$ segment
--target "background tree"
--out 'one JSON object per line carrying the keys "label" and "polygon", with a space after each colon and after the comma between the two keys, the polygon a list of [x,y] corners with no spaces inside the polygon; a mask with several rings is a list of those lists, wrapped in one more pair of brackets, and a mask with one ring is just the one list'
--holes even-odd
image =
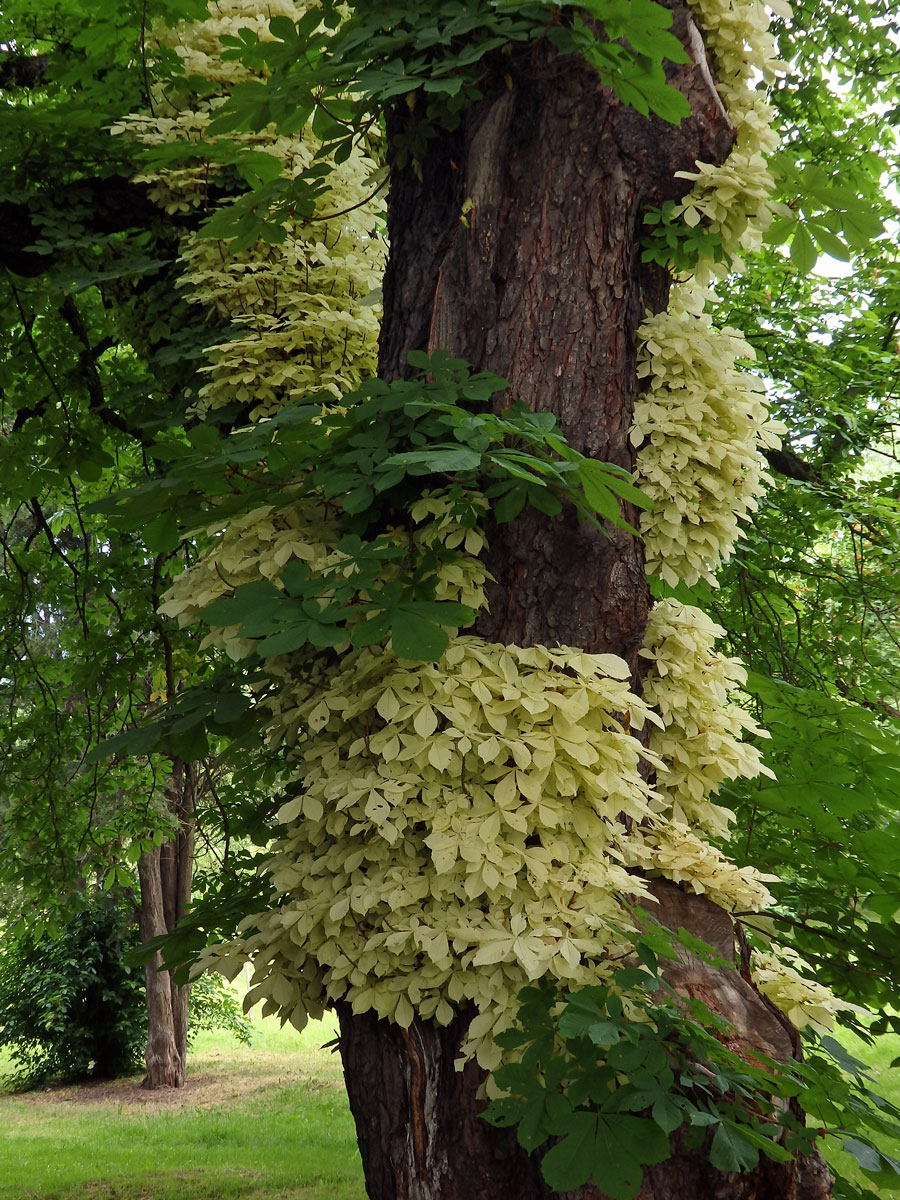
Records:
{"label": "background tree", "polygon": [[[87,895],[58,933],[38,935],[24,929],[4,929],[4,953],[0,975],[0,1044],[8,1049],[13,1067],[9,1077],[15,1086],[29,1089],[52,1080],[110,1079],[134,1073],[141,1066],[147,1041],[148,1016],[142,970],[127,961],[141,940],[134,918],[134,899],[116,888],[97,895]],[[207,976],[193,987],[191,1032],[206,1028],[225,1028],[249,1046],[253,1029],[221,977]]]}
{"label": "background tree", "polygon": [[[159,220],[144,191],[130,181],[136,166],[117,151],[107,129],[112,118],[143,102],[150,77],[134,67],[143,61],[143,14],[126,4],[108,6],[100,16],[91,8],[4,10],[10,29],[4,78],[4,310],[7,330],[3,354],[3,605],[4,790],[2,800],[5,873],[32,896],[33,910],[46,915],[48,887],[65,919],[91,881],[127,885],[138,866],[145,937],[171,931],[189,899],[198,772],[187,760],[207,751],[184,734],[154,759],[91,762],[87,756],[97,742],[127,727],[181,684],[189,641],[164,628],[154,614],[178,544],[163,522],[146,531],[111,531],[103,519],[86,515],[87,504],[113,486],[136,483],[160,470],[146,450],[155,432],[185,410],[185,365],[205,337],[172,292],[171,256],[179,232]],[[179,1086],[183,1079],[187,1026],[187,988],[176,986],[158,961],[147,967],[149,1085]]]}

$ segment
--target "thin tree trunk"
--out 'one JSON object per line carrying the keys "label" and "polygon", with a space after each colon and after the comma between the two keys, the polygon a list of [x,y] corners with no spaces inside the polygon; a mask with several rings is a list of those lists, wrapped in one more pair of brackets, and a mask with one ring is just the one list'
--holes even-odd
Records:
{"label": "thin tree trunk", "polygon": [[[141,898],[140,915],[141,936],[144,942],[171,932],[186,909],[190,899],[194,844],[195,775],[191,765],[175,759],[167,787],[170,809],[179,821],[179,832],[175,837],[141,856],[138,865]],[[147,1074],[143,1085],[150,1088],[181,1087],[184,1083],[187,1044],[189,985],[176,985],[172,972],[164,968],[161,953],[156,952],[145,967],[148,1031],[146,1055]]]}
{"label": "thin tree trunk", "polygon": [[[419,172],[394,170],[389,200],[390,259],[385,282],[380,371],[388,379],[405,374],[409,349],[444,350],[512,381],[503,406],[515,399],[556,414],[570,442],[586,454],[632,469],[634,453],[628,438],[637,391],[636,332],[645,312],[664,308],[669,284],[665,270],[639,262],[643,209],[684,194],[689,185],[674,176],[700,160],[723,162],[734,137],[705,60],[679,69],[669,78],[691,101],[692,117],[679,129],[622,107],[588,67],[536,44],[497,59],[495,76],[484,81],[484,98],[467,113],[459,130],[434,139]],[[484,1074],[471,1062],[461,1074],[453,1066],[467,1014],[446,1030],[418,1020],[407,1030],[340,1008],[341,1052],[370,1197],[374,1200],[533,1200],[549,1196],[536,1160],[521,1151],[510,1131],[492,1129],[479,1119],[476,1093]],[[522,645],[562,643],[626,658],[639,688],[639,658],[650,601],[640,540],[612,528],[607,537],[567,516],[550,519],[527,509],[515,522],[491,530],[489,614],[481,617],[476,631],[486,639]],[[828,1172],[818,1158],[783,1168],[764,1162],[755,1174],[728,1177],[713,1170],[702,1153],[683,1151],[675,1141],[672,1160],[648,1170],[640,1200],[822,1200],[830,1194]],[[735,971],[696,975],[692,962],[682,966],[681,984],[723,997],[717,1006],[754,1040],[791,1055],[790,1038],[757,994]],[[684,5],[676,5],[674,30],[696,55],[699,38]],[[416,116],[403,105],[388,120],[389,145]],[[588,1186],[578,1194],[584,1200],[602,1195]],[[702,924],[711,917],[706,910],[692,914]],[[468,227],[459,220],[466,201]]]}

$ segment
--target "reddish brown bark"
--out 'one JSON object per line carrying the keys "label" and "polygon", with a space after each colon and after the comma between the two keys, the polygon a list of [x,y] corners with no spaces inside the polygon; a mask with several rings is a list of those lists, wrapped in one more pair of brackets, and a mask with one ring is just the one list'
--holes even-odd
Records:
{"label": "reddish brown bark", "polygon": [[[460,131],[433,144],[418,178],[412,171],[394,172],[389,203],[391,254],[386,277],[380,368],[386,378],[403,374],[409,349],[446,349],[511,381],[503,406],[515,399],[555,414],[571,443],[585,453],[631,469],[634,453],[628,439],[637,389],[635,333],[645,310],[665,307],[669,277],[663,269],[639,262],[643,209],[684,193],[688,185],[674,175],[697,161],[722,161],[731,147],[733,130],[704,70],[685,66],[672,79],[689,96],[695,116],[680,129],[621,107],[589,67],[537,45],[513,59],[501,55],[494,78],[485,81],[486,99],[469,112]],[[611,527],[605,535],[568,517],[549,519],[529,510],[519,520],[492,533],[489,566],[497,581],[489,591],[490,613],[477,629],[487,639],[519,644],[558,643],[623,654],[635,667],[649,603],[640,542]],[[401,108],[388,128],[397,133],[416,117]],[[684,8],[677,10],[675,28],[686,42],[689,18]],[[468,200],[467,229],[459,218]]]}
{"label": "reddish brown bark", "polygon": [[[180,823],[177,836],[141,856],[138,865],[141,898],[140,913],[141,936],[145,942],[173,931],[190,900],[194,839],[193,818],[195,798],[195,780],[193,767],[175,759],[167,788],[170,810]],[[164,968],[161,954],[157,952],[146,964],[145,973],[148,1016],[148,1038],[145,1058],[148,1071],[143,1085],[150,1088],[181,1087],[184,1083],[188,1025],[189,985],[176,985],[172,972]]]}
{"label": "reddish brown bark", "polygon": [[[679,129],[623,108],[589,68],[537,44],[501,57],[459,130],[433,142],[419,171],[393,171],[389,203],[390,255],[379,368],[386,379],[405,374],[409,349],[446,350],[512,382],[500,406],[516,400],[555,413],[571,444],[589,455],[632,469],[634,452],[627,439],[637,393],[636,332],[645,312],[665,307],[668,284],[665,271],[639,262],[643,209],[684,193],[688,185],[675,172],[727,157],[734,135],[704,61],[678,69],[671,79],[689,98],[693,114]],[[417,1020],[409,1030],[341,1010],[341,1045],[350,1102],[355,1117],[369,1196],[374,1200],[532,1200],[549,1196],[536,1161],[522,1152],[509,1132],[491,1129],[478,1118],[480,1071],[471,1064],[460,1074],[453,1067],[465,1015],[446,1031]],[[512,523],[491,529],[489,613],[479,620],[477,632],[486,639],[519,644],[566,644],[625,656],[635,674],[650,602],[640,541],[625,532],[579,526],[573,514],[551,520],[528,510]],[[820,1200],[829,1195],[826,1172],[818,1160],[785,1169],[764,1164],[755,1174],[734,1178],[714,1172],[703,1154],[685,1153],[676,1143],[672,1160],[648,1172],[640,1200],[728,1197],[738,1200]],[[758,1025],[784,1058],[792,1052],[784,1029],[735,970],[697,980],[684,963],[684,981],[725,997],[726,1014]],[[387,122],[390,145],[417,116],[403,105]],[[675,5],[675,28],[685,45],[698,45],[686,8]],[[579,1194],[583,1200],[602,1196],[590,1186]],[[680,903],[670,896],[665,901],[677,913]],[[731,1012],[736,996],[746,1011]],[[459,221],[466,201],[468,226]]]}

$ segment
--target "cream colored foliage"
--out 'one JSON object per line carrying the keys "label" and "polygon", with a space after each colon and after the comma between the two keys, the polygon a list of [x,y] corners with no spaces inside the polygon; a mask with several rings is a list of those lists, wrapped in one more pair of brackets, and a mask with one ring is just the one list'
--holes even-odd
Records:
{"label": "cream colored foliage", "polygon": [[[370,298],[380,287],[385,249],[376,225],[377,204],[367,201],[378,165],[357,147],[347,160],[331,169],[326,192],[318,199],[315,217],[307,222],[285,220],[285,242],[274,247],[261,242],[245,252],[233,253],[225,242],[189,235],[182,242],[180,260],[184,267],[180,283],[191,302],[206,307],[225,336],[209,348],[208,382],[199,390],[198,413],[233,403],[250,407],[251,420],[270,415],[303,394],[326,389],[339,396],[376,371],[379,311]],[[265,41],[272,16],[300,19],[308,6],[284,2],[260,7],[241,0],[210,4],[210,19],[159,32],[182,57],[186,73],[202,77],[219,86],[218,92],[186,107],[188,101],[171,91],[156,94],[154,115],[135,114],[116,125],[114,132],[127,132],[150,145],[170,142],[199,143],[230,88],[249,74],[239,63],[222,61],[220,37],[248,27]],[[150,185],[150,196],[171,214],[208,206],[209,191],[224,169],[214,162],[174,167],[138,177]],[[310,166],[319,145],[309,126],[297,137],[282,136],[271,126],[256,133],[231,132],[212,139],[270,155],[280,162],[283,176],[293,178]]]}
{"label": "cream colored foliage", "polygon": [[642,348],[638,371],[647,383],[637,403],[631,437],[635,446],[644,443],[637,457],[637,482],[655,504],[641,516],[648,572],[659,575],[674,587],[681,579],[690,586],[703,579],[714,584],[712,570],[730,557],[742,524],[754,512],[766,478],[760,450],[778,447],[782,426],[767,415],[762,382],[737,368],[741,359],[753,360],[753,352],[735,329],[716,329],[702,307],[706,294],[686,283],[674,284],[668,310],[647,319],[641,328]]}
{"label": "cream colored foliage", "polygon": [[[646,391],[636,406],[631,442],[640,447],[636,465],[636,481],[655,503],[641,518],[649,571],[674,586],[680,580],[691,586],[701,579],[714,584],[713,572],[731,557],[742,523],[754,512],[766,481],[760,451],[778,447],[783,427],[768,416],[762,382],[737,366],[741,360],[751,364],[756,356],[735,329],[716,329],[703,307],[716,298],[707,285],[726,268],[701,257],[691,278],[675,282],[667,311],[647,318],[639,332],[639,373],[647,380]],[[695,171],[679,173],[695,185],[674,210],[690,227],[700,224],[719,235],[730,264],[739,269],[741,253],[757,249],[777,207],[770,199],[774,184],[764,159],[778,144],[771,126],[773,112],[756,89],[755,78],[771,81],[779,67],[765,5],[754,0],[694,0],[692,7],[714,61],[718,86],[736,133],[734,149],[722,165],[698,163]]]}
{"label": "cream colored foliage", "polygon": [[[404,664],[382,647],[355,652],[303,683],[289,677],[272,704],[272,743],[286,746],[298,791],[278,815],[289,827],[268,868],[273,887],[273,906],[245,924],[242,941],[222,952],[254,959],[254,998],[265,997],[281,1008],[290,988],[293,1021],[339,997],[408,1025],[415,1013],[447,1023],[459,1002],[474,1001],[484,1020],[469,1033],[483,1067],[496,1064],[498,1052],[486,1033],[511,1019],[520,987],[546,974],[576,986],[596,980],[628,946],[629,918],[616,896],[640,893],[642,885],[625,870],[627,830],[623,814],[638,824],[648,813],[651,793],[640,766],[662,767],[630,731],[656,719],[628,687],[629,667],[619,658],[564,649],[505,647],[461,636],[437,664]],[[619,714],[630,713],[628,729]]]}
{"label": "cream colored foliage", "polygon": [[653,873],[686,887],[689,891],[706,896],[721,908],[733,913],[754,913],[770,904],[773,899],[765,886],[765,881],[774,881],[777,877],[760,873],[749,867],[739,868],[722,853],[685,825],[670,819],[666,823],[648,831],[642,839],[632,838],[626,844],[626,866]]}
{"label": "cream colored foliage", "polygon": [[[763,769],[755,749],[740,742],[756,725],[726,698],[745,678],[738,663],[714,652],[718,628],[696,610],[665,601],[652,612],[644,654],[650,663],[640,698],[630,690],[630,667],[620,658],[564,648],[502,646],[457,636],[439,663],[406,664],[386,646],[287,657],[266,660],[275,691],[269,698],[268,745],[284,755],[287,799],[278,816],[285,829],[267,868],[273,896],[268,910],[245,920],[237,940],[207,952],[206,964],[234,975],[248,959],[255,968],[248,1000],[299,1025],[340,999],[408,1026],[417,1015],[446,1025],[464,1003],[478,1010],[462,1051],[490,1069],[501,1061],[493,1035],[513,1021],[520,987],[546,975],[574,988],[601,980],[634,945],[628,901],[644,897],[644,878],[661,874],[731,910],[746,911],[769,901],[762,876],[730,863],[704,839],[724,832],[728,817],[713,799],[722,780],[754,776]],[[382,260],[368,208],[325,219],[359,201],[374,164],[359,154],[337,169],[316,221],[288,226],[285,244],[232,255],[224,244],[188,238],[181,249],[186,293],[228,331],[212,350],[199,409],[237,400],[257,419],[313,389],[345,390],[374,369],[377,312],[360,301],[377,287]],[[658,502],[644,524],[649,568],[693,583],[727,556],[762,482],[757,447],[777,444],[777,428],[767,420],[759,386],[736,368],[750,351],[733,330],[716,330],[702,311],[708,292],[681,284],[668,312],[644,324],[641,362],[649,387],[635,415],[641,487]],[[208,549],[172,586],[161,611],[185,624],[240,584],[266,578],[279,588],[285,565],[298,560],[317,573],[354,569],[336,548],[339,532],[333,512],[309,496],[288,498],[207,530]],[[766,110],[749,89],[751,57],[770,54],[759,6],[702,1],[696,8],[714,46],[739,139],[738,157],[714,171],[701,166],[686,210],[712,222],[735,255],[764,217],[766,178],[757,156],[770,147]],[[268,17],[304,11],[284,3],[268,8],[227,0],[203,23],[181,28],[177,43],[187,70],[220,84],[220,94],[190,110],[171,107],[128,123],[144,139],[196,141],[243,68],[221,61],[219,37],[247,25],[264,35]],[[439,569],[437,597],[484,607],[483,534],[456,521],[446,492],[421,496],[397,537],[424,545],[439,541],[459,555]],[[308,132],[289,140],[267,131],[227,136],[276,156],[288,176],[308,166],[317,144]],[[191,166],[154,176],[158,199],[172,211],[205,203],[206,177]],[[253,647],[235,628],[214,630],[206,639],[239,659]]]}
{"label": "cream colored foliage", "polygon": [[[693,832],[716,823],[708,796],[722,778],[759,771],[756,753],[736,740],[749,718],[719,712],[725,691],[741,678],[737,666],[709,649],[718,629],[696,611],[663,606],[668,616],[653,623],[647,652],[653,663],[643,700],[629,691],[629,666],[616,656],[489,644],[472,637],[458,637],[438,664],[405,664],[381,647],[349,653],[337,669],[320,665],[301,682],[286,667],[281,691],[271,701],[270,746],[284,748],[297,793],[278,813],[288,829],[267,869],[274,889],[270,910],[245,921],[242,937],[209,956],[255,963],[252,995],[299,1024],[337,998],[408,1025],[415,1014],[447,1023],[461,1002],[472,1002],[480,1012],[464,1050],[488,1068],[500,1061],[492,1035],[512,1021],[519,988],[546,974],[574,987],[600,980],[630,947],[633,928],[623,899],[642,897],[644,875],[664,875],[734,911],[752,910],[770,899],[758,872],[737,868]],[[718,721],[722,766],[707,761],[713,733],[694,728],[687,741],[687,771],[677,729],[694,718]],[[650,723],[650,748],[633,735]],[[657,787],[648,787],[642,762],[656,773]],[[684,692],[685,716],[675,714]]]}
{"label": "cream colored foliage", "polygon": [[777,955],[772,952],[754,950],[751,961],[753,979],[760,992],[775,1004],[798,1030],[810,1027],[820,1033],[826,1033],[834,1028],[836,1014],[841,1011],[850,1011],[864,1015],[865,1010],[837,998],[829,989],[801,974],[791,962],[802,969],[808,969],[799,957],[788,949],[781,949]]}
{"label": "cream colored foliage", "polygon": [[[702,29],[705,42],[714,62],[717,85],[737,135],[729,158],[721,165],[698,163],[696,172],[682,172],[682,177],[694,180],[694,186],[680,207],[688,224],[696,224],[701,215],[707,218],[708,227],[720,234],[726,254],[737,259],[741,252],[758,249],[775,210],[770,199],[775,183],[765,164],[765,156],[777,147],[777,136],[771,128],[773,112],[758,92],[756,82],[760,75],[768,84],[785,65],[778,60],[774,38],[768,30],[769,12],[762,0],[692,0],[691,7]],[[789,14],[786,4],[767,6]]]}
{"label": "cream colored foliage", "polygon": [[767,906],[772,900],[763,882],[768,879],[751,868],[738,868],[707,842],[707,837],[726,837],[732,814],[712,801],[722,781],[770,774],[755,747],[740,740],[746,734],[766,736],[749,714],[728,698],[746,682],[746,673],[740,662],[714,651],[714,642],[725,632],[698,609],[671,599],[657,603],[651,611],[641,655],[651,663],[642,683],[642,697],[662,721],[651,729],[647,748],[665,764],[666,770],[657,774],[653,822],[641,837],[631,837],[626,844],[628,866],[660,875],[709,898],[728,911],[751,912]]}
{"label": "cream colored foliage", "polygon": [[666,820],[715,837],[727,836],[731,812],[711,802],[722,781],[773,774],[763,764],[758,749],[742,741],[743,735],[768,736],[739,704],[728,704],[729,696],[746,682],[746,672],[739,661],[714,651],[714,641],[725,633],[698,609],[671,599],[657,603],[651,611],[642,654],[652,664],[643,681],[642,697],[662,719],[662,727],[653,728],[648,746],[669,768],[656,782],[666,806],[662,813]]}

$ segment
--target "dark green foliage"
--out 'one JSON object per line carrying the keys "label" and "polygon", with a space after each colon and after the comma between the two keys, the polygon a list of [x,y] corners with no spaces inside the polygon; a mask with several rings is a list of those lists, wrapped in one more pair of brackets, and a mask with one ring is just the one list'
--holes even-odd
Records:
{"label": "dark green foliage", "polygon": [[[16,1087],[29,1089],[53,1077],[67,1081],[115,1078],[141,1070],[147,1035],[147,1017],[144,993],[144,968],[133,963],[139,942],[131,904],[101,893],[80,907],[58,933],[36,936],[19,926],[6,932],[0,964],[0,1046],[8,1046],[14,1066],[11,1079]],[[243,1015],[237,1001],[220,976],[203,977],[192,988],[189,1038],[201,1029],[223,1028],[247,1045],[252,1040],[252,1025]]]}
{"label": "dark green foliage", "polygon": [[[163,521],[177,542],[178,530],[173,504],[188,527],[214,512],[217,521],[269,502],[279,490],[313,497],[324,512],[328,505],[343,512],[335,546],[347,559],[330,570],[314,576],[304,564],[292,563],[282,572],[283,591],[265,580],[249,583],[204,609],[203,619],[216,626],[240,626],[240,636],[257,640],[254,661],[311,647],[332,647],[345,643],[350,626],[353,646],[369,645],[391,634],[396,652],[405,659],[437,660],[450,642],[445,629],[471,625],[476,613],[465,605],[435,600],[436,568],[460,554],[437,541],[427,546],[410,545],[381,530],[409,522],[406,511],[425,489],[451,484],[452,515],[464,529],[474,526],[483,512],[478,500],[486,498],[498,522],[513,520],[527,503],[552,516],[569,501],[581,518],[602,527],[600,518],[629,529],[620,512],[620,500],[646,507],[649,502],[620,467],[588,458],[569,446],[551,414],[530,412],[517,404],[497,415],[480,407],[508,387],[506,380],[487,373],[472,373],[467,364],[440,352],[431,357],[411,351],[412,378],[387,383],[371,378],[336,405],[333,398],[288,407],[268,421],[222,438],[208,425],[153,445],[152,453],[172,464],[168,474],[119,497],[93,505],[90,511],[113,510],[112,520],[127,531],[146,524],[145,537]],[[386,564],[403,566],[397,578],[381,578]]]}
{"label": "dark green foliage", "polygon": [[18,1086],[31,1087],[52,1076],[64,1079],[112,1078],[138,1070],[146,1038],[146,1017],[142,969],[126,966],[122,957],[135,940],[126,910],[109,896],[100,896],[75,913],[57,936],[36,937],[20,927],[4,934],[4,952],[0,960],[0,1045],[9,1046],[15,1067],[13,1078]]}
{"label": "dark green foliage", "polygon": [[[495,1082],[508,1093],[490,1103],[484,1117],[496,1126],[516,1126],[519,1143],[530,1152],[546,1147],[541,1168],[552,1189],[568,1192],[592,1179],[614,1200],[633,1200],[641,1185],[644,1167],[669,1158],[669,1136],[680,1129],[685,1146],[705,1150],[713,1166],[724,1173],[754,1170],[762,1153],[779,1163],[810,1150],[823,1135],[837,1140],[872,1178],[895,1189],[900,1173],[900,1164],[879,1150],[872,1137],[900,1137],[900,1110],[872,1093],[866,1069],[831,1038],[811,1039],[804,1062],[776,1063],[755,1052],[752,1062],[732,1051],[734,1031],[699,1000],[677,998],[658,973],[656,954],[672,955],[671,934],[658,928],[637,947],[645,966],[619,968],[608,984],[562,995],[549,983],[522,989],[517,1027],[497,1037],[501,1045],[521,1058],[494,1071]],[[839,1178],[839,1196],[860,1196],[850,1182]]]}

